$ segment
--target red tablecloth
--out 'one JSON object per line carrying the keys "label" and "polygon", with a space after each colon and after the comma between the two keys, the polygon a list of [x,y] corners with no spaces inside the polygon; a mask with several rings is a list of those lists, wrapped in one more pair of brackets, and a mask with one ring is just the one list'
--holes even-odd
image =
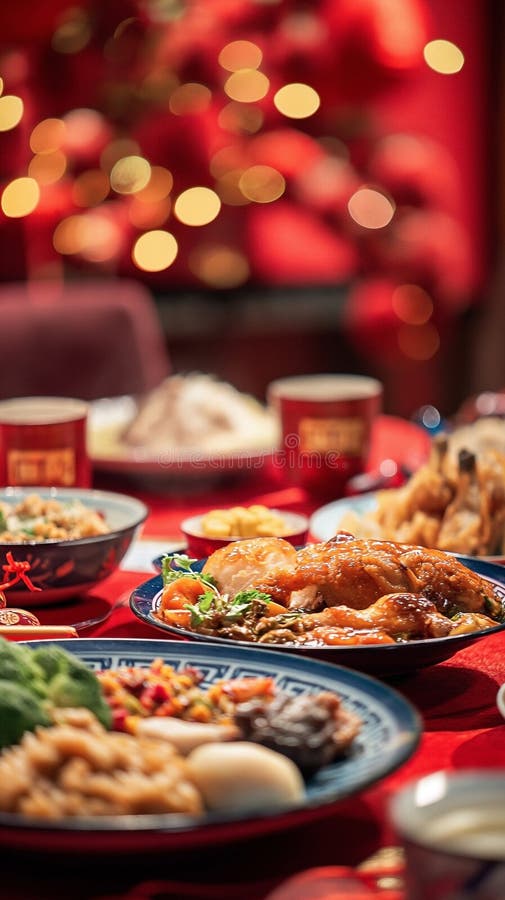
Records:
{"label": "red tablecloth", "polygon": [[[120,858],[99,874],[92,863],[61,858],[58,863],[34,862],[16,856],[3,860],[1,895],[12,900],[91,898],[98,900],[145,900],[149,897],[166,900],[184,896],[263,900],[270,888],[295,872],[318,865],[357,865],[380,848],[398,843],[388,820],[388,801],[398,787],[411,779],[439,768],[505,767],[505,724],[494,703],[498,687],[505,679],[505,633],[488,636],[454,656],[451,660],[407,676],[398,677],[389,682],[414,703],[424,718],[424,731],[419,748],[402,768],[372,788],[340,804],[336,810],[319,821],[231,847],[146,859]],[[147,494],[122,484],[123,488],[147,501],[150,511],[142,536],[178,539],[178,523],[190,510],[196,512],[217,504],[263,502],[271,506],[308,512],[316,505],[298,488],[282,488],[260,476],[255,482],[247,481],[191,494]],[[40,620],[70,624],[103,613],[122,599],[126,602],[133,588],[150,576],[139,572],[118,571],[84,598],[46,611],[37,610]],[[82,636],[159,638],[162,633],[139,622],[125,605],[119,607],[101,624],[84,632]],[[184,887],[187,882],[201,884],[201,888]]]}

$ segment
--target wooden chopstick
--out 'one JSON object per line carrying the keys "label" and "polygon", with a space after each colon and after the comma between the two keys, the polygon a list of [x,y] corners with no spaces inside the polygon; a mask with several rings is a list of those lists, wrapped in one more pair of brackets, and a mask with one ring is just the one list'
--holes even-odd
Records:
{"label": "wooden chopstick", "polygon": [[15,640],[50,639],[54,639],[78,637],[78,634],[75,628],[71,626],[50,626],[36,625],[32,626],[18,625],[0,626],[0,636],[10,640]]}

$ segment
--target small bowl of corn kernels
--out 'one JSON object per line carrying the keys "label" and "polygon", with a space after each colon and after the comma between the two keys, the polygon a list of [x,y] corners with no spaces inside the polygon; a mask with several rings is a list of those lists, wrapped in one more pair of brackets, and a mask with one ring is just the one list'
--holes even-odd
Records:
{"label": "small bowl of corn kernels", "polygon": [[308,519],[301,514],[269,508],[263,505],[257,504],[246,507],[240,506],[223,509],[214,509],[204,514],[185,519],[179,526],[187,542],[187,554],[200,558],[207,557],[216,550],[234,541],[258,537],[281,537],[296,546],[304,544],[308,533]]}

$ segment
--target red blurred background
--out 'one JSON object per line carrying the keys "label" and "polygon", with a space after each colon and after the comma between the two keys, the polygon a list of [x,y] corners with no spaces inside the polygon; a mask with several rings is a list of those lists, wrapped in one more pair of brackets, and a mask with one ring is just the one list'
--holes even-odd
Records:
{"label": "red blurred background", "polygon": [[[499,263],[499,70],[500,5],[464,0],[172,0],[49,0],[44,4],[21,0],[0,10],[0,78],[1,283],[36,286],[132,279],[151,291],[174,368],[209,370],[260,396],[272,377],[306,371],[363,371],[385,382],[387,411],[408,415],[429,402],[449,414],[478,382],[486,333],[494,336],[501,303],[492,299],[492,276]],[[501,379],[500,367],[489,364],[488,381]]]}

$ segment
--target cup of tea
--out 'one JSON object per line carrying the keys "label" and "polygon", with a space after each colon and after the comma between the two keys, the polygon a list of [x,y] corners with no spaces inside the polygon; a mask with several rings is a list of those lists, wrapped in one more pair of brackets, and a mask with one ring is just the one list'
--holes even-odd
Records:
{"label": "cup of tea", "polygon": [[54,397],[23,397],[0,401],[0,483],[4,486],[44,486],[89,487],[91,483],[91,466],[86,443],[88,404],[78,399]]}
{"label": "cup of tea", "polygon": [[505,896],[505,769],[495,770],[463,770],[452,772],[439,771],[419,779],[399,791],[392,800],[391,819],[405,850],[406,867],[405,876],[406,896],[411,900],[500,900]]}
{"label": "cup of tea", "polygon": [[292,484],[298,484],[311,492],[330,497],[342,496],[348,479],[361,473],[366,469],[370,448],[372,424],[382,408],[383,387],[380,381],[368,376],[340,374],[319,374],[281,378],[270,383],[267,390],[268,403],[278,415],[282,437],[280,461],[285,470],[287,480]]}

